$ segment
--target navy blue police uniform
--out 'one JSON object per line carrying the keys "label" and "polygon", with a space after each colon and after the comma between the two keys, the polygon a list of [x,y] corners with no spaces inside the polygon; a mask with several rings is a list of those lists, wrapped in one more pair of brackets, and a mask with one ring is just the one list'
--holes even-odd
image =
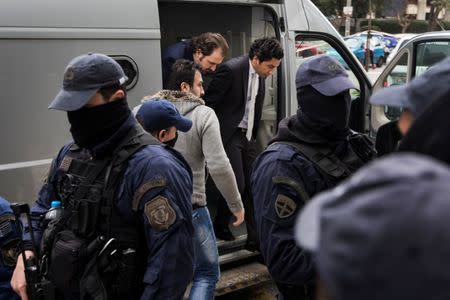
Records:
{"label": "navy blue police uniform", "polygon": [[8,201],[1,197],[0,198],[0,300],[12,300],[19,299],[12,289],[10,283],[11,278],[17,258],[17,249],[19,238],[18,231],[16,227],[15,218],[11,209]]}
{"label": "navy blue police uniform", "polygon": [[[138,225],[141,229],[144,243],[146,247],[146,256],[141,262],[145,267],[142,283],[143,289],[140,299],[181,299],[187,286],[192,278],[194,258],[192,237],[193,229],[191,217],[192,207],[190,203],[192,191],[192,176],[189,165],[180,154],[168,146],[160,145],[149,145],[142,148],[131,157],[122,179],[116,190],[114,202],[124,224]],[[49,209],[51,201],[60,198],[57,185],[61,183],[59,174],[64,163],[64,158],[75,152],[78,158],[85,159],[96,158],[97,153],[80,148],[70,142],[62,148],[53,162],[46,182],[40,191],[38,199],[30,211],[34,215],[42,215]],[[137,125],[134,117],[130,116],[120,132],[126,131]],[[39,244],[44,229],[41,224],[35,223],[35,237]],[[96,147],[97,152],[105,151],[111,146],[106,143]],[[158,214],[167,214],[166,219],[158,218]]]}
{"label": "navy blue police uniform", "polygon": [[[352,83],[348,81],[346,72],[337,62],[326,56],[320,56],[307,61],[298,70],[296,80],[299,104],[297,114],[280,122],[277,134],[266,149],[255,161],[251,179],[252,191],[255,202],[255,214],[258,236],[261,242],[261,253],[272,277],[276,283],[283,299],[314,299],[314,260],[309,254],[296,245],[294,234],[295,221],[300,210],[311,197],[320,192],[332,187],[355,171],[373,156],[373,148],[367,139],[348,128],[348,116],[350,109],[350,96],[347,89],[354,87]],[[310,83],[324,83],[318,89]]]}
{"label": "navy blue police uniform", "polygon": [[[252,190],[255,201],[255,214],[258,236],[261,242],[260,248],[264,261],[281,292],[285,294],[283,287],[302,291],[313,282],[313,263],[309,255],[296,246],[293,235],[297,212],[302,208],[311,195],[327,188],[328,184],[316,170],[313,164],[297,152],[293,146],[280,143],[275,143],[270,145],[255,161],[252,177]],[[302,299],[300,292],[297,299]]]}
{"label": "navy blue police uniform", "polygon": [[[67,111],[73,141],[63,146],[53,161],[47,178],[31,211],[37,244],[40,245],[39,257],[45,282],[50,282],[57,299],[182,299],[185,289],[193,277],[194,256],[191,196],[192,192],[192,171],[180,153],[162,144],[145,132],[132,115],[125,97],[109,99],[102,94],[103,87],[120,87],[127,79],[120,65],[108,56],[96,52],[74,58],[66,68],[62,89],[48,108]],[[59,217],[38,219],[48,211],[53,200],[61,200],[63,209]],[[90,99],[98,99],[101,94],[108,102],[92,106],[87,105]],[[30,236],[25,233],[26,247],[30,247]],[[114,98],[122,95],[116,91]]]}

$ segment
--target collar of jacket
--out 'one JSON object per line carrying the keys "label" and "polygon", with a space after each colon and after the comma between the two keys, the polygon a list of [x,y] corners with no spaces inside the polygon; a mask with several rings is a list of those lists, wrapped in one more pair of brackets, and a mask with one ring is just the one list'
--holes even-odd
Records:
{"label": "collar of jacket", "polygon": [[204,100],[190,93],[186,93],[181,91],[166,90],[162,90],[157,93],[153,95],[149,95],[142,98],[141,102],[143,103],[147,101],[152,100],[159,98],[165,99],[175,103],[176,102],[190,102],[199,104],[203,105],[205,104]]}

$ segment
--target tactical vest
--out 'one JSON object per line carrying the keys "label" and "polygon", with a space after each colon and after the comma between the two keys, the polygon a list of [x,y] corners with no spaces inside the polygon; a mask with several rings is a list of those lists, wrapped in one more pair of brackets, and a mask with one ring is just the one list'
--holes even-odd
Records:
{"label": "tactical vest", "polygon": [[376,153],[372,141],[362,134],[353,132],[347,137],[349,147],[344,157],[337,157],[332,149],[325,145],[313,145],[302,143],[279,141],[275,143],[280,143],[290,145],[295,148],[296,152],[300,154],[312,162],[315,168],[322,176],[326,181],[329,187],[333,187],[341,181],[349,176],[366,163],[376,157]]}
{"label": "tactical vest", "polygon": [[139,127],[133,127],[112,154],[100,159],[93,159],[85,152],[74,144],[62,160],[56,172],[56,190],[63,205],[63,211],[60,218],[49,223],[42,238],[42,263],[46,270],[45,275],[55,286],[57,295],[67,298],[75,297],[79,299],[136,299],[142,290],[141,282],[146,263],[142,228],[135,219],[134,223],[126,222],[119,213],[115,205],[115,189],[120,185],[130,157],[144,145],[159,144],[157,140],[147,134]]}

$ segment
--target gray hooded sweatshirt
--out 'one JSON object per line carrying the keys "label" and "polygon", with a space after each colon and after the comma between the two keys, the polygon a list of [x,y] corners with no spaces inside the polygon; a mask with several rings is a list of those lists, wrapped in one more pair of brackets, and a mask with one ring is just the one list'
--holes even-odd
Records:
{"label": "gray hooded sweatshirt", "polygon": [[197,204],[201,206],[206,206],[205,181],[205,164],[217,187],[227,202],[228,206],[233,213],[239,211],[243,206],[240,194],[239,193],[236,180],[230,163],[223,146],[220,133],[219,121],[213,109],[207,107],[202,99],[190,94],[179,91],[163,90],[152,96],[147,96],[142,99],[142,102],[149,101],[153,99],[162,98],[172,102],[177,108],[182,115],[192,120],[193,124],[192,128],[187,132],[178,132],[178,138],[174,148],[181,153],[189,164],[192,170],[193,176],[193,191],[192,204]]}

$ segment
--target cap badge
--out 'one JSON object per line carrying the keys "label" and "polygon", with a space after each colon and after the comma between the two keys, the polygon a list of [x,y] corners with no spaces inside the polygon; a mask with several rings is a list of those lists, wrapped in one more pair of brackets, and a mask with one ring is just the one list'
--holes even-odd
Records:
{"label": "cap badge", "polygon": [[65,73],[64,76],[64,80],[66,81],[70,81],[74,79],[74,73],[72,68],[68,68]]}
{"label": "cap badge", "polygon": [[339,66],[335,63],[331,63],[328,65],[328,69],[332,72],[337,72],[339,68]]}

